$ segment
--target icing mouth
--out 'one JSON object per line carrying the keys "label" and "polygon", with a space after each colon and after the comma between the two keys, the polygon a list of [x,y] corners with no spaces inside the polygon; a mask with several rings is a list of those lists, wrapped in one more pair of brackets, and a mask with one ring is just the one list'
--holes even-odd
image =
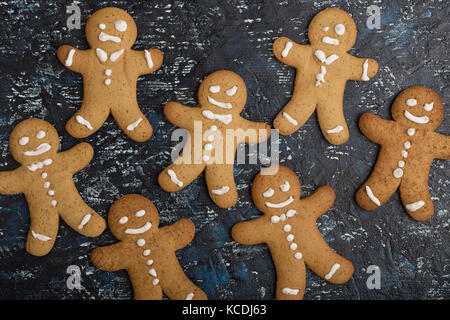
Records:
{"label": "icing mouth", "polygon": [[290,204],[294,201],[294,199],[291,195],[286,201],[279,203],[264,202],[267,207],[276,208],[282,208]]}
{"label": "icing mouth", "polygon": [[208,101],[212,104],[218,107],[225,109],[232,109],[232,104],[230,103],[228,103],[217,101],[209,96],[208,97]]}
{"label": "icing mouth", "polygon": [[412,114],[406,110],[405,109],[404,115],[407,119],[413,122],[420,124],[425,124],[429,122],[429,117],[427,116],[418,117]]}
{"label": "icing mouth", "polygon": [[204,110],[203,112],[202,110],[202,115],[207,118],[211,120],[217,120],[225,124],[227,124],[231,123],[232,119],[232,114],[216,114],[212,112],[209,110]]}
{"label": "icing mouth", "polygon": [[36,150],[32,151],[25,151],[22,153],[26,156],[38,156],[47,152],[51,149],[51,148],[50,144],[46,143],[43,143],[36,147]]}
{"label": "icing mouth", "polygon": [[322,42],[328,44],[335,45],[339,45],[339,40],[331,37],[326,36],[322,38]]}
{"label": "icing mouth", "polygon": [[116,43],[120,43],[121,42],[121,38],[119,38],[119,37],[107,34],[108,33],[101,32],[99,35],[99,40],[103,42],[110,41],[112,41]]}
{"label": "icing mouth", "polygon": [[145,225],[140,228],[134,229],[126,229],[125,232],[127,234],[140,234],[144,233],[150,229],[152,225],[150,222],[147,222]]}

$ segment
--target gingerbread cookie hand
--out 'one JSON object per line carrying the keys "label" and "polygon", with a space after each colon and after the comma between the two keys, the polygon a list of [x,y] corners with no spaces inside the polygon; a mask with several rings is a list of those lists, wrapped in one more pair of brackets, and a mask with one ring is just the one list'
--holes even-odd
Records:
{"label": "gingerbread cookie hand", "polygon": [[38,256],[46,255],[52,248],[57,236],[60,217],[78,233],[91,237],[95,237],[101,234],[105,228],[105,221],[91,208],[83,201],[77,190],[73,181],[73,175],[87,165],[92,158],[93,150],[91,146],[86,143],[80,144],[68,151],[58,153],[59,141],[58,133],[48,122],[38,119],[28,119],[18,124],[12,132],[9,140],[10,150],[13,158],[22,165],[13,171],[0,173],[0,193],[4,194],[19,193],[24,193],[29,206],[31,222],[26,248],[29,253]]}
{"label": "gingerbread cookie hand", "polygon": [[388,201],[394,192],[398,189],[403,205],[410,216],[416,220],[423,221],[431,218],[434,212],[434,208],[428,187],[428,181],[431,162],[434,158],[449,158],[450,142],[449,137],[435,132],[443,120],[444,110],[442,103],[437,93],[427,87],[415,86],[402,91],[396,98],[391,109],[393,121],[384,120],[372,115],[363,115],[360,121],[361,131],[371,140],[378,143],[381,147],[376,164],[369,178],[356,193],[356,201],[364,210],[374,210],[381,206]]}
{"label": "gingerbread cookie hand", "polygon": [[128,272],[133,288],[135,300],[161,300],[163,291],[170,299],[183,300],[207,300],[206,294],[186,277],[175,255],[175,251],[187,245],[192,240],[195,230],[193,223],[187,219],[182,219],[172,225],[160,228],[158,211],[149,200],[140,195],[131,194],[123,197],[116,201],[109,210],[108,219],[108,224],[113,234],[120,242],[116,243],[111,246],[96,248],[91,255],[91,259],[94,265],[102,270],[113,271],[124,269]]}
{"label": "gingerbread cookie hand", "polygon": [[355,43],[357,31],[354,21],[346,12],[336,8],[329,8],[322,11],[315,16],[309,25],[308,34],[310,45],[298,45],[293,41],[283,37],[276,40],[273,47],[274,54],[281,62],[296,68],[296,76],[292,98],[276,117],[274,121],[274,128],[279,130],[282,135],[289,135],[296,131],[307,121],[314,111],[317,111],[318,121],[324,137],[331,143],[336,145],[345,143],[350,138],[343,110],[343,100],[345,85],[347,80],[367,81],[377,73],[378,65],[375,60],[364,58],[363,59],[354,57],[348,53]]}
{"label": "gingerbread cookie hand", "polygon": [[86,24],[86,36],[91,48],[87,50],[79,50],[65,45],[60,47],[57,52],[58,58],[66,67],[83,75],[84,85],[83,103],[79,111],[66,123],[66,130],[73,136],[77,138],[84,138],[94,133],[100,128],[111,113],[121,129],[132,139],[138,142],[144,142],[152,136],[152,127],[138,106],[136,95],[137,81],[139,76],[153,72],[161,66],[163,58],[162,52],[156,49],[150,49],[142,51],[136,51],[131,48],[137,38],[137,28],[133,19],[129,14],[119,8],[109,7],[97,11],[89,18]]}
{"label": "gingerbread cookie hand", "polygon": [[314,272],[327,281],[337,284],[344,283],[350,279],[354,270],[352,263],[334,252],[325,241],[317,228],[316,223],[317,218],[328,210],[334,201],[335,195],[333,189],[327,186],[320,187],[310,196],[300,200],[300,182],[295,173],[286,167],[279,166],[276,174],[267,174],[273,167],[264,170],[255,177],[252,186],[252,198],[257,208],[263,212],[263,216],[255,220],[239,223],[232,227],[232,238],[242,244],[255,244],[264,242],[268,245],[276,268],[277,278],[276,299],[296,300],[302,299],[305,291],[306,281],[305,265],[309,266]]}

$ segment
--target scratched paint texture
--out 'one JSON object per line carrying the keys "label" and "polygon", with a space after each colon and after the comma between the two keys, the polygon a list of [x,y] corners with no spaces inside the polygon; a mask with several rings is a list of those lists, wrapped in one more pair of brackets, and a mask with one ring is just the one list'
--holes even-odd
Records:
{"label": "scratched paint texture", "polygon": [[[350,12],[358,26],[358,39],[351,53],[357,56],[374,58],[380,63],[380,71],[374,80],[367,82],[348,82],[345,94],[345,112],[351,135],[350,140],[342,146],[331,146],[322,138],[315,115],[296,133],[279,139],[281,163],[295,170],[303,184],[302,195],[307,196],[320,185],[330,184],[338,196],[332,209],[318,220],[318,227],[331,247],[355,263],[354,277],[345,285],[330,285],[308,270],[305,299],[425,299],[450,298],[450,193],[450,164],[444,161],[433,161],[429,184],[435,207],[435,215],[429,222],[414,222],[405,212],[396,193],[387,204],[374,212],[365,212],[356,205],[353,195],[373,168],[379,148],[361,135],[357,125],[359,116],[366,111],[390,119],[390,106],[396,94],[412,85],[426,85],[437,91],[446,105],[445,119],[438,131],[450,135],[448,80],[449,79],[449,1],[268,1],[239,0],[225,1],[84,1],[80,3],[82,30],[67,30],[66,1],[13,0],[0,2],[0,170],[10,170],[18,167],[8,151],[8,136],[17,123],[30,117],[42,118],[54,124],[61,136],[63,151],[80,142],[65,133],[64,124],[81,105],[82,81],[81,76],[64,68],[56,59],[56,48],[64,43],[87,49],[84,33],[85,22],[94,11],[106,6],[118,6],[128,11],[135,19],[139,32],[134,49],[159,48],[165,53],[164,65],[156,73],[141,78],[138,84],[138,102],[155,129],[152,139],[144,144],[135,143],[126,137],[110,117],[98,132],[85,140],[95,147],[95,158],[88,167],[74,177],[82,197],[105,218],[110,205],[121,196],[130,193],[140,193],[152,200],[160,212],[162,226],[183,218],[191,218],[196,225],[196,237],[190,245],[176,253],[188,276],[207,293],[210,299],[272,299],[274,295],[275,270],[266,245],[242,246],[231,240],[230,229],[237,222],[255,218],[261,215],[251,201],[250,186],[261,165],[236,165],[235,172],[240,199],[237,205],[226,211],[214,205],[208,196],[203,175],[179,193],[166,193],[157,185],[156,176],[170,161],[170,152],[177,142],[170,139],[174,127],[165,120],[162,111],[163,104],[172,100],[191,106],[196,105],[196,92],[200,81],[211,72],[223,68],[235,71],[243,77],[248,87],[248,103],[243,115],[251,120],[271,122],[280,109],[289,101],[295,72],[274,58],[271,50],[273,41],[280,36],[287,36],[301,43],[307,43],[307,26],[314,15],[326,7],[335,6]],[[132,295],[130,282],[125,271],[110,273],[95,269],[88,258],[94,247],[111,244],[116,241],[108,229],[96,239],[82,237],[62,222],[55,246],[49,255],[38,258],[27,254],[24,247],[29,225],[28,209],[23,195],[0,196],[0,299],[130,299]],[[381,270],[381,290],[367,290],[366,267],[377,264]],[[381,30],[368,30],[366,8],[373,4],[381,6]],[[81,289],[69,290],[66,285],[69,265],[77,265],[81,271]]]}

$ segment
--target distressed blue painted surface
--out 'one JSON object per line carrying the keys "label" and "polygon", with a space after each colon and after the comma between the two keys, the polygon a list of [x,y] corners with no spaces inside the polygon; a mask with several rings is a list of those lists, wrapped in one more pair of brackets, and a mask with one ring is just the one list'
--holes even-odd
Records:
{"label": "distressed blue painted surface", "polygon": [[[219,0],[215,1],[85,1],[81,4],[82,30],[66,29],[66,7],[70,2],[60,1],[15,0],[0,2],[0,158],[0,171],[17,167],[8,150],[8,136],[17,123],[29,117],[43,118],[55,125],[62,138],[62,150],[68,149],[78,142],[64,131],[64,124],[81,105],[82,83],[80,76],[64,68],[56,59],[56,49],[61,43],[87,48],[83,27],[90,14],[104,6],[118,6],[128,11],[135,19],[139,32],[135,48],[142,50],[151,47],[160,48],[165,54],[164,66],[154,74],[141,78],[138,84],[138,101],[154,128],[154,137],[142,145],[127,139],[111,117],[98,132],[85,140],[95,147],[95,160],[75,177],[83,199],[105,217],[111,204],[123,194],[141,193],[153,201],[159,210],[162,224],[172,223],[180,218],[192,218],[198,231],[191,245],[177,253],[184,270],[212,299],[271,299],[274,295],[275,273],[267,246],[241,246],[232,241],[228,231],[236,222],[254,218],[259,215],[251,200],[249,186],[260,165],[238,165],[235,170],[240,197],[239,204],[228,210],[218,209],[208,197],[203,176],[175,195],[160,190],[156,180],[157,175],[170,161],[170,152],[177,143],[169,138],[175,128],[165,120],[161,110],[165,102],[173,100],[189,105],[196,105],[196,93],[200,80],[217,69],[229,69],[241,74],[248,87],[248,103],[243,115],[251,120],[271,122],[290,97],[295,71],[275,60],[271,51],[273,40],[282,35],[306,44],[307,25],[316,13],[329,6],[336,6],[351,13],[358,27],[358,40],[351,51],[353,55],[374,58],[380,62],[380,71],[374,80],[367,82],[348,82],[344,100],[351,138],[344,146],[330,146],[321,135],[315,114],[297,133],[280,139],[281,162],[298,173],[303,185],[302,195],[306,196],[321,185],[330,184],[338,195],[332,209],[319,220],[319,228],[330,245],[355,264],[355,276],[345,285],[328,284],[308,270],[305,299],[379,299],[450,298],[449,198],[450,168],[448,161],[433,161],[429,186],[435,203],[435,216],[426,223],[415,222],[404,212],[397,194],[382,208],[374,212],[364,212],[353,201],[354,193],[368,176],[376,159],[378,147],[360,135],[357,123],[360,114],[369,111],[390,119],[390,106],[396,94],[410,85],[426,85],[437,91],[446,105],[445,120],[438,131],[450,135],[448,78],[449,46],[448,1],[286,1]],[[116,242],[108,230],[98,238],[92,239],[81,236],[62,222],[56,245],[49,255],[39,258],[28,255],[24,248],[29,222],[28,208],[23,195],[0,196],[0,299],[128,299],[132,297],[131,288],[126,272],[109,273],[94,269],[88,257],[94,247]],[[382,8],[382,29],[369,31],[366,26],[366,8],[373,3]],[[383,273],[381,290],[367,290],[365,269],[372,264],[378,265]],[[68,265],[81,267],[81,290],[69,290],[66,285]]]}

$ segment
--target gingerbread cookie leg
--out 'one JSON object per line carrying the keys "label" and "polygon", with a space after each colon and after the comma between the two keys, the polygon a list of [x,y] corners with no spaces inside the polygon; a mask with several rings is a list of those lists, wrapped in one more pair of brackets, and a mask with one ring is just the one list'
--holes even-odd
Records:
{"label": "gingerbread cookie leg", "polygon": [[330,248],[318,230],[315,227],[308,235],[309,240],[301,244],[304,256],[305,263],[311,268],[311,270],[322,278],[334,284],[341,284],[347,282],[353,274],[354,270],[353,264],[350,261],[339,255]]}
{"label": "gingerbread cookie leg", "polygon": [[306,270],[304,261],[292,260],[289,251],[283,251],[271,250],[272,255],[276,270],[277,277],[276,292],[276,300],[299,300],[303,299],[306,286]]}
{"label": "gingerbread cookie leg", "polygon": [[[403,205],[410,216],[417,221],[425,221],[432,217],[434,213],[434,207],[428,188],[428,182],[429,170],[415,170],[413,176],[409,175],[404,175],[400,184],[399,192]],[[429,169],[429,163],[424,165]]]}
{"label": "gingerbread cookie leg", "polygon": [[80,234],[90,237],[95,237],[100,235],[105,230],[106,226],[105,220],[86,204],[78,193],[74,185],[66,187],[67,192],[60,195],[58,192],[58,200],[55,205],[62,219],[71,227]]}
{"label": "gingerbread cookie leg", "polygon": [[205,176],[206,181],[211,199],[221,208],[228,208],[232,206],[237,203],[238,197],[234,176],[233,169],[234,171],[234,164],[219,164],[217,165],[209,165],[206,167]]}
{"label": "gingerbread cookie leg", "polygon": [[162,290],[160,285],[153,285],[153,279],[149,278],[147,272],[138,268],[136,268],[140,270],[129,269],[128,271],[132,284],[134,296],[134,300],[162,300]]}
{"label": "gingerbread cookie leg", "polygon": [[289,102],[276,117],[274,121],[274,128],[279,130],[282,135],[289,135],[297,130],[307,121],[314,111],[316,107],[316,102],[314,98],[309,93],[301,91],[297,93],[294,88],[293,96]]}
{"label": "gingerbread cookie leg", "polygon": [[[151,136],[153,131],[152,127],[150,123],[145,116],[141,111],[137,103],[134,98],[132,99],[128,99],[123,101],[118,105],[111,108],[112,115],[120,127],[129,137],[135,141],[140,142],[144,142],[148,140]],[[128,111],[124,113],[124,109]]]}
{"label": "gingerbread cookie leg", "polygon": [[179,264],[177,259],[173,256],[172,262],[167,264],[172,266],[172,270],[166,270],[161,276],[161,282],[163,286],[163,291],[170,299],[175,300],[207,300],[207,296],[201,289],[196,286],[187,278]]}
{"label": "gingerbread cookie leg", "polygon": [[92,134],[98,130],[103,124],[108,117],[110,112],[109,106],[103,105],[95,105],[91,103],[87,103],[86,101],[97,101],[98,99],[94,98],[90,98],[84,97],[82,106],[78,112],[67,122],[66,127],[67,132],[72,136],[76,138],[84,138]]}
{"label": "gingerbread cookie leg", "polygon": [[335,145],[339,145],[345,143],[349,137],[349,133],[347,124],[344,115],[342,101],[336,100],[337,101],[319,102],[317,109],[317,113],[319,125],[324,136],[326,140]]}
{"label": "gingerbread cookie leg", "polygon": [[381,206],[386,202],[387,202],[392,195],[397,189],[401,180],[393,176],[393,171],[388,165],[391,161],[387,153],[381,150],[374,169],[369,178],[357,192],[355,198],[359,206],[365,210],[374,210]]}
{"label": "gingerbread cookie leg", "polygon": [[47,203],[44,205],[34,202],[30,202],[29,205],[31,223],[26,245],[27,252],[36,256],[44,256],[52,249],[57,236],[59,224],[59,217],[56,210],[48,207]]}

